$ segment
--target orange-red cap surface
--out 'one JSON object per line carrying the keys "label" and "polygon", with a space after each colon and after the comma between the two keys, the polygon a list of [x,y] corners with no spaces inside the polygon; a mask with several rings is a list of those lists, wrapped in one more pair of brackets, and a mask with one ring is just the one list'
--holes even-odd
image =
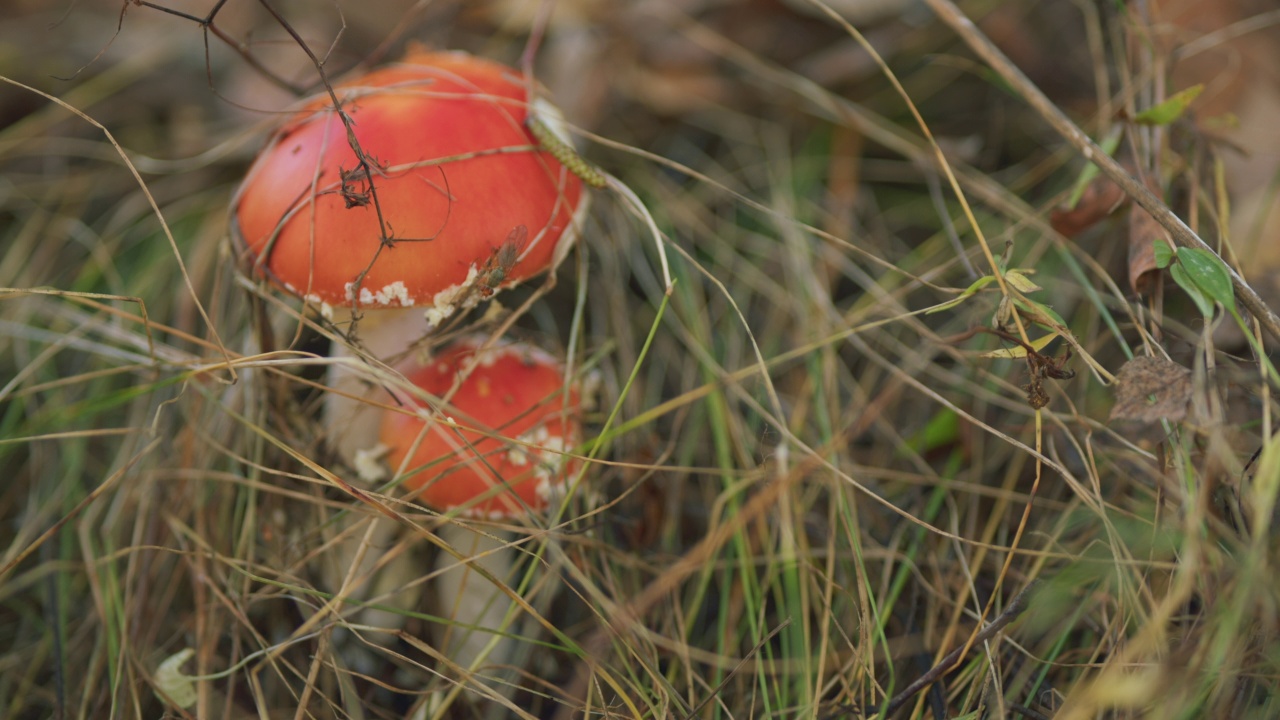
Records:
{"label": "orange-red cap surface", "polygon": [[[470,516],[502,518],[545,509],[559,494],[575,469],[563,453],[578,443],[579,391],[571,386],[565,403],[563,366],[545,352],[523,344],[504,344],[482,351],[474,369],[458,389],[445,412],[459,425],[459,429],[407,413],[389,412],[383,421],[381,439],[390,449],[386,460],[393,468],[422,469],[408,478],[403,487],[420,491],[417,496],[423,503],[441,510],[463,507]],[[445,396],[461,370],[471,366],[484,338],[469,338],[449,347],[429,364],[406,374],[407,378],[433,396]],[[422,435],[412,458],[404,464],[405,456]]]}
{"label": "orange-red cap surface", "polygon": [[[344,128],[327,95],[315,98],[283,125],[257,159],[233,202],[232,232],[257,269],[308,300],[335,306],[433,307],[446,317],[458,303],[468,306],[495,289],[543,272],[562,256],[576,235],[575,214],[583,198],[580,180],[542,150],[525,127],[528,107],[524,77],[508,67],[462,53],[413,51],[401,61],[339,85],[337,90],[365,156],[375,165],[372,181],[354,172],[359,165]],[[375,194],[391,244],[384,244],[374,200]]]}

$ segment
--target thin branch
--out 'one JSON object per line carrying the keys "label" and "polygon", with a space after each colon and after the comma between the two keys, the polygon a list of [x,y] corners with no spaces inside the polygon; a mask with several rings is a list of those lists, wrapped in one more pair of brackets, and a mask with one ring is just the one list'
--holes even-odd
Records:
{"label": "thin branch", "polygon": [[251,67],[273,84],[295,95],[301,94],[304,90],[271,71],[265,64],[250,52],[246,44],[233,38],[219,27],[215,21],[217,15],[225,5],[228,0],[219,0],[216,4],[203,18],[195,15],[170,8],[148,0],[137,0],[137,5],[155,10],[194,22],[200,26],[205,37],[206,75],[210,88],[213,88],[212,66],[209,60],[208,34],[212,34],[234,51]]}
{"label": "thin branch", "polygon": [[916,694],[936,681],[959,664],[967,648],[986,641],[998,633],[1021,614],[1026,609],[1028,596],[1031,590],[1038,585],[1040,581],[1034,581],[1015,596],[1007,608],[986,627],[976,634],[974,641],[956,649],[947,655],[936,665],[893,698],[886,704],[880,714],[884,717],[890,716],[908,702]]}

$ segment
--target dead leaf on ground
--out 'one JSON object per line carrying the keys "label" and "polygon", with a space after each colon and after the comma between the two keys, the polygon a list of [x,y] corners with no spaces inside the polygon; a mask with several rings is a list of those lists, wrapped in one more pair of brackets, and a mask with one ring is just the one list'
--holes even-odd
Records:
{"label": "dead leaf on ground", "polygon": [[1073,238],[1106,218],[1118,208],[1127,198],[1122,189],[1107,177],[1099,175],[1089,182],[1076,204],[1072,208],[1064,205],[1054,209],[1050,215],[1050,225],[1064,237]]}
{"label": "dead leaf on ground", "polygon": [[1149,423],[1164,419],[1177,422],[1186,416],[1188,403],[1192,393],[1191,371],[1175,362],[1159,357],[1139,356],[1126,363],[1117,373],[1114,388],[1116,402],[1112,409],[1109,420],[1133,420]]}
{"label": "dead leaf on ground", "polygon": [[[1154,241],[1161,240],[1171,244],[1168,232],[1146,211],[1136,204],[1130,208],[1129,227],[1129,256],[1128,269],[1131,288],[1139,295],[1145,295],[1161,269],[1157,266],[1154,254]],[[1158,198],[1163,194],[1155,180],[1148,176],[1145,184]]]}

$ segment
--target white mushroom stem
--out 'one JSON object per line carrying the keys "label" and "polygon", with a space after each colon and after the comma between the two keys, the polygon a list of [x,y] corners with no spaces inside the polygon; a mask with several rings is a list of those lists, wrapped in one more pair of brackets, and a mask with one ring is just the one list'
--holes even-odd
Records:
{"label": "white mushroom stem", "polygon": [[[439,573],[434,583],[434,604],[442,617],[449,618],[451,622],[443,627],[436,645],[441,652],[464,670],[474,672],[482,666],[509,666],[512,662],[519,643],[506,635],[510,628],[518,626],[513,617],[514,603],[501,586],[495,584],[476,569],[482,569],[498,582],[509,586],[518,580],[513,576],[518,551],[510,546],[507,534],[480,531],[461,524],[449,523],[435,531],[438,537],[457,551],[464,558],[460,560],[444,550],[437,555],[434,569]],[[485,682],[492,689],[506,694],[511,687],[510,682]]]}
{"label": "white mushroom stem", "polygon": [[[356,484],[373,485],[386,478],[386,472],[369,453],[376,453],[382,410],[373,403],[389,401],[390,397],[377,381],[377,373],[344,342],[334,342],[326,383],[330,389],[325,399],[324,428],[330,446],[349,468],[354,469],[359,477],[350,479]],[[348,534],[336,542],[323,567],[328,588],[335,591],[353,581],[362,583],[348,592],[349,599],[375,602],[401,610],[411,610],[420,600],[421,586],[411,581],[421,575],[421,566],[413,553],[403,552],[380,569],[374,569],[384,551],[395,544],[401,532],[397,522],[381,517],[368,517],[353,513],[349,522],[367,524],[363,530],[347,526],[334,529]],[[412,344],[426,335],[429,327],[420,308],[374,310],[365,313],[358,326],[358,337],[368,356],[392,361],[405,356]],[[392,611],[366,609],[349,617],[356,623],[394,629],[402,628],[406,615]],[[343,328],[349,326],[350,310],[335,310],[333,320]]]}
{"label": "white mushroom stem", "polygon": [[[513,602],[500,585],[491,582],[478,569],[506,586],[515,582],[516,552],[509,544],[510,533],[481,531],[462,524],[450,523],[435,530],[437,537],[460,556],[441,549],[434,564],[433,613],[449,620],[440,626],[434,648],[454,666],[459,668],[457,682],[450,685],[448,690],[425,697],[408,716],[411,720],[434,720],[443,716],[462,692],[484,709],[483,717],[495,719],[511,717],[510,699],[515,688],[518,643],[505,635],[518,632],[521,622],[512,615]],[[482,676],[476,673],[481,667],[487,668]]]}
{"label": "white mushroom stem", "polygon": [[[386,403],[392,398],[376,381],[377,374],[344,342],[336,341],[330,355],[335,361],[329,368],[326,382],[330,390],[325,399],[325,426],[328,442],[349,467],[358,468],[359,453],[372,450],[378,443],[379,430],[383,411],[374,403]],[[411,347],[432,329],[421,308],[367,310],[357,325],[357,337],[367,355],[394,366],[412,358]],[[350,326],[350,310],[334,310],[334,322],[343,329]]]}
{"label": "white mushroom stem", "polygon": [[[365,517],[353,512],[346,526],[334,527],[334,533],[346,532],[345,536],[336,540],[332,548],[324,557],[323,571],[330,591],[343,593],[347,599],[373,603],[393,609],[364,608],[356,612],[343,612],[352,623],[383,628],[397,629],[403,626],[406,616],[402,611],[411,610],[417,605],[421,595],[421,585],[410,582],[421,574],[421,565],[409,548],[397,548],[396,544],[402,539],[396,522],[380,517]],[[376,666],[367,653],[346,653],[350,664],[360,672],[376,672]],[[395,636],[372,633],[365,635],[366,639],[376,641]],[[393,550],[398,553],[388,561],[386,555]]]}

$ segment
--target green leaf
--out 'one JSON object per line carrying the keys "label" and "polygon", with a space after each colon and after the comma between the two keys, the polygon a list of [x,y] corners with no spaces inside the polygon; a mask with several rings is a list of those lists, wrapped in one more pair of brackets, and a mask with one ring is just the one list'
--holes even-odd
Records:
{"label": "green leaf", "polygon": [[194,655],[194,650],[190,648],[185,648],[161,662],[154,676],[157,690],[163,692],[164,696],[157,694],[162,700],[168,700],[180,708],[186,709],[194,706],[198,699],[197,691],[191,678],[181,670],[181,666]]}
{"label": "green leaf", "polygon": [[1027,293],[1038,291],[1042,288],[1029,279],[1028,275],[1034,273],[1034,269],[1011,269],[1005,273],[1005,281],[1020,292]]}
{"label": "green leaf", "polygon": [[1197,84],[1179,92],[1160,103],[1140,113],[1133,120],[1139,124],[1164,126],[1174,122],[1184,114],[1187,108],[1204,89],[1203,84]]}
{"label": "green leaf", "polygon": [[933,314],[958,306],[977,292],[994,281],[996,277],[989,275],[985,275],[976,280],[957,297],[953,299],[931,307],[924,311],[924,315]]}
{"label": "green leaf", "polygon": [[1169,266],[1175,254],[1173,248],[1166,242],[1162,240],[1153,240],[1154,258],[1157,267],[1163,269]]}
{"label": "green leaf", "polygon": [[1051,307],[1029,299],[1014,298],[1013,303],[1029,320],[1055,331],[1066,326],[1065,321]]}
{"label": "green leaf", "polygon": [[1175,281],[1191,298],[1206,318],[1211,318],[1213,314],[1213,303],[1187,274],[1182,264],[1176,263],[1169,268],[1172,277]]}
{"label": "green leaf", "polygon": [[928,308],[924,312],[925,315],[935,314],[958,306],[968,299],[969,295],[963,295]]}
{"label": "green leaf", "polygon": [[1230,312],[1235,312],[1235,303],[1230,273],[1225,264],[1218,256],[1210,251],[1198,248],[1182,248],[1177,253],[1178,262],[1183,266],[1188,277],[1212,300],[1223,305]]}
{"label": "green leaf", "polygon": [[[959,437],[960,425],[958,415],[953,411],[943,408],[933,415],[924,427],[918,431],[906,442],[904,450],[908,448],[916,452],[922,453],[934,450],[952,443]],[[900,449],[899,456],[905,454]]]}

